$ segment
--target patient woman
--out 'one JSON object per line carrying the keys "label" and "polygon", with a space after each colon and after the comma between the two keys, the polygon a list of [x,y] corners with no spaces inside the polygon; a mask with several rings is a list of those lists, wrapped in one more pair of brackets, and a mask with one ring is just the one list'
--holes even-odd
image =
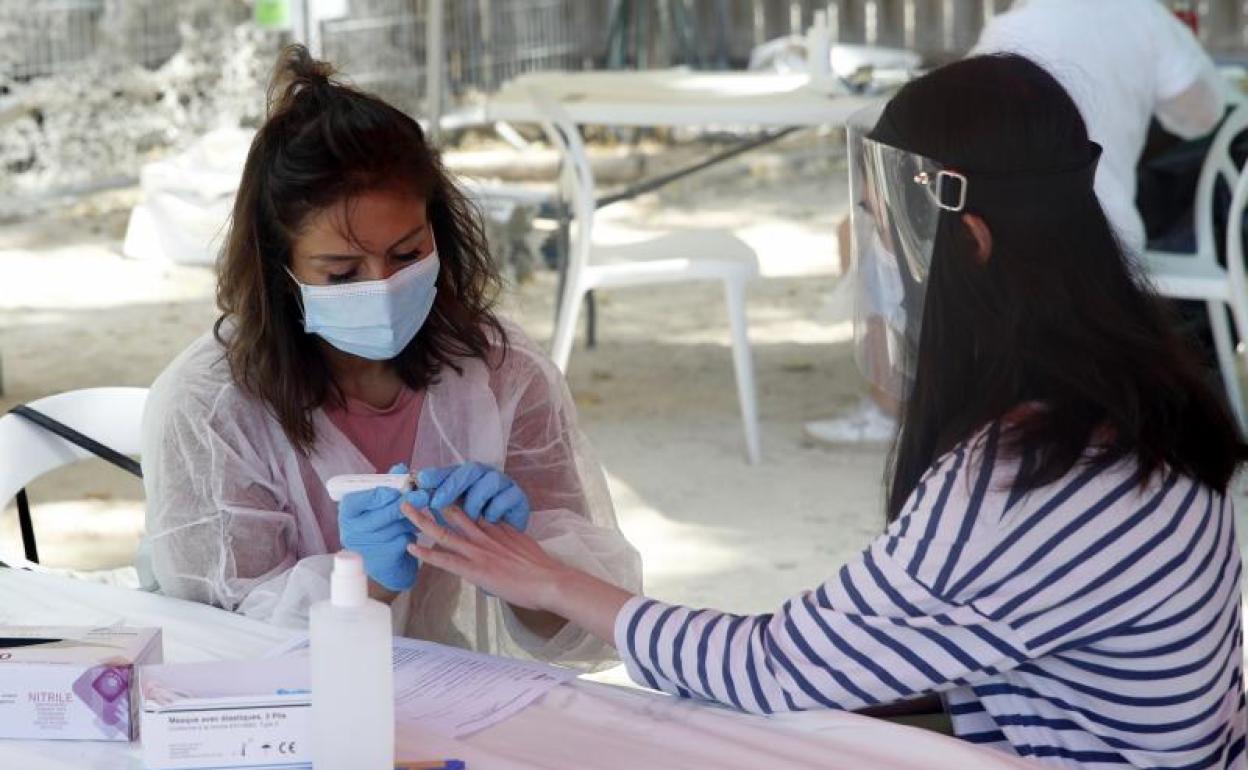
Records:
{"label": "patient woman", "polygon": [[852,709],[940,696],[961,739],[1070,770],[1248,768],[1243,672],[1241,561],[1228,485],[1248,454],[1233,417],[1118,242],[1093,189],[1100,148],[1090,141],[1079,109],[1052,75],[1024,58],[1005,56],[964,59],[908,83],[884,108],[851,118],[848,144],[856,277],[866,295],[859,321],[886,314],[887,345],[868,344],[861,361],[869,378],[904,404],[885,496],[889,525],[860,555],[767,614],[740,615],[651,601],[559,563],[512,526],[471,520],[448,506],[444,526],[412,505],[406,511],[438,547],[414,546],[414,553],[520,605],[559,613],[617,644],[635,681],[682,696],[712,700],[753,712]]}
{"label": "patient woman", "polygon": [[337,506],[326,493],[326,480],[341,474],[418,471],[421,491],[406,494],[408,502],[436,509],[453,501],[478,517],[524,530],[552,553],[616,584],[640,589],[639,557],[618,530],[602,474],[578,429],[572,402],[559,372],[518,329],[491,311],[499,279],[486,248],[480,221],[414,120],[381,100],[331,80],[331,69],[296,46],[283,53],[270,90],[268,119],[251,144],[219,265],[218,324],[181,354],[154,383],[145,420],[143,449],[151,571],[165,594],[211,604],[281,625],[304,625],[310,604],[327,597],[331,553],[345,547],[363,554],[373,596],[392,605],[396,634],[592,667],[607,659],[611,648],[555,615],[506,606],[407,553],[416,531],[400,512],[401,493],[384,487],[350,494]]}

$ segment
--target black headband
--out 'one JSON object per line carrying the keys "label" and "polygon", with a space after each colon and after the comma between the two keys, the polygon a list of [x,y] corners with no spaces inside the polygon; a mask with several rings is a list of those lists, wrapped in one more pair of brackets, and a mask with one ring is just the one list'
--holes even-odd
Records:
{"label": "black headband", "polygon": [[1051,170],[1039,170],[1004,173],[962,173],[946,172],[947,177],[964,179],[964,190],[958,192],[947,180],[940,191],[942,207],[949,198],[955,200],[964,195],[964,209],[975,210],[994,207],[1003,200],[1015,202],[1073,198],[1093,193],[1096,172],[1103,150],[1099,144],[1089,141],[1089,159],[1075,165]]}

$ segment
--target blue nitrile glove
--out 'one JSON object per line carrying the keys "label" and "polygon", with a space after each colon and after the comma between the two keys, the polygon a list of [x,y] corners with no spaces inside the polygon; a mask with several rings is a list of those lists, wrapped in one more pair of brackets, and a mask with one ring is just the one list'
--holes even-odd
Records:
{"label": "blue nitrile glove", "polygon": [[[403,499],[419,507],[428,502],[413,492],[403,494],[390,487],[377,487],[372,489],[346,494],[339,504],[339,516],[340,538],[345,549],[359,553],[363,559],[366,572],[370,578],[390,591],[401,592],[414,586],[420,562],[407,551],[407,545],[414,540],[418,530],[401,512],[400,505]],[[407,473],[406,466],[399,465],[391,469],[390,473]]]}
{"label": "blue nitrile glove", "polygon": [[420,470],[417,477],[419,489],[412,495],[423,496],[424,507],[438,514],[441,509],[462,499],[461,507],[472,520],[483,519],[491,523],[505,522],[520,532],[526,530],[530,514],[529,502],[523,490],[501,471],[480,463],[470,462],[459,465]]}

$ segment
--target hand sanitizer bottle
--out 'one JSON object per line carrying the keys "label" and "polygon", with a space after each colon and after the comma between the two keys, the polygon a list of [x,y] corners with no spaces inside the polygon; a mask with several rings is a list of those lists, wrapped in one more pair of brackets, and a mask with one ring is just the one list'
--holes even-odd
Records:
{"label": "hand sanitizer bottle", "polygon": [[387,606],[369,598],[362,558],[356,553],[344,551],[334,555],[330,599],[313,605],[310,614],[312,726],[313,770],[394,770],[395,751],[391,613]]}

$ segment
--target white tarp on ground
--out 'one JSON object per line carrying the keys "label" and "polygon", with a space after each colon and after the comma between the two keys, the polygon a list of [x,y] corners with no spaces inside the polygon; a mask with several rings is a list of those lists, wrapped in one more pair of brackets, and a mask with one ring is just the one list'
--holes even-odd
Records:
{"label": "white tarp on ground", "polygon": [[[837,43],[830,46],[830,70],[839,79],[848,81],[861,77],[878,86],[898,85],[911,77],[922,66],[922,58],[918,53],[905,49],[880,46]],[[807,39],[800,35],[792,35],[771,40],[752,49],[748,66],[748,70],[786,73],[803,73],[809,71]]]}
{"label": "white tarp on ground", "polygon": [[221,128],[206,134],[182,152],[145,165],[140,172],[141,202],[132,210],[122,252],[129,258],[206,265],[215,264],[253,132],[235,128]]}

